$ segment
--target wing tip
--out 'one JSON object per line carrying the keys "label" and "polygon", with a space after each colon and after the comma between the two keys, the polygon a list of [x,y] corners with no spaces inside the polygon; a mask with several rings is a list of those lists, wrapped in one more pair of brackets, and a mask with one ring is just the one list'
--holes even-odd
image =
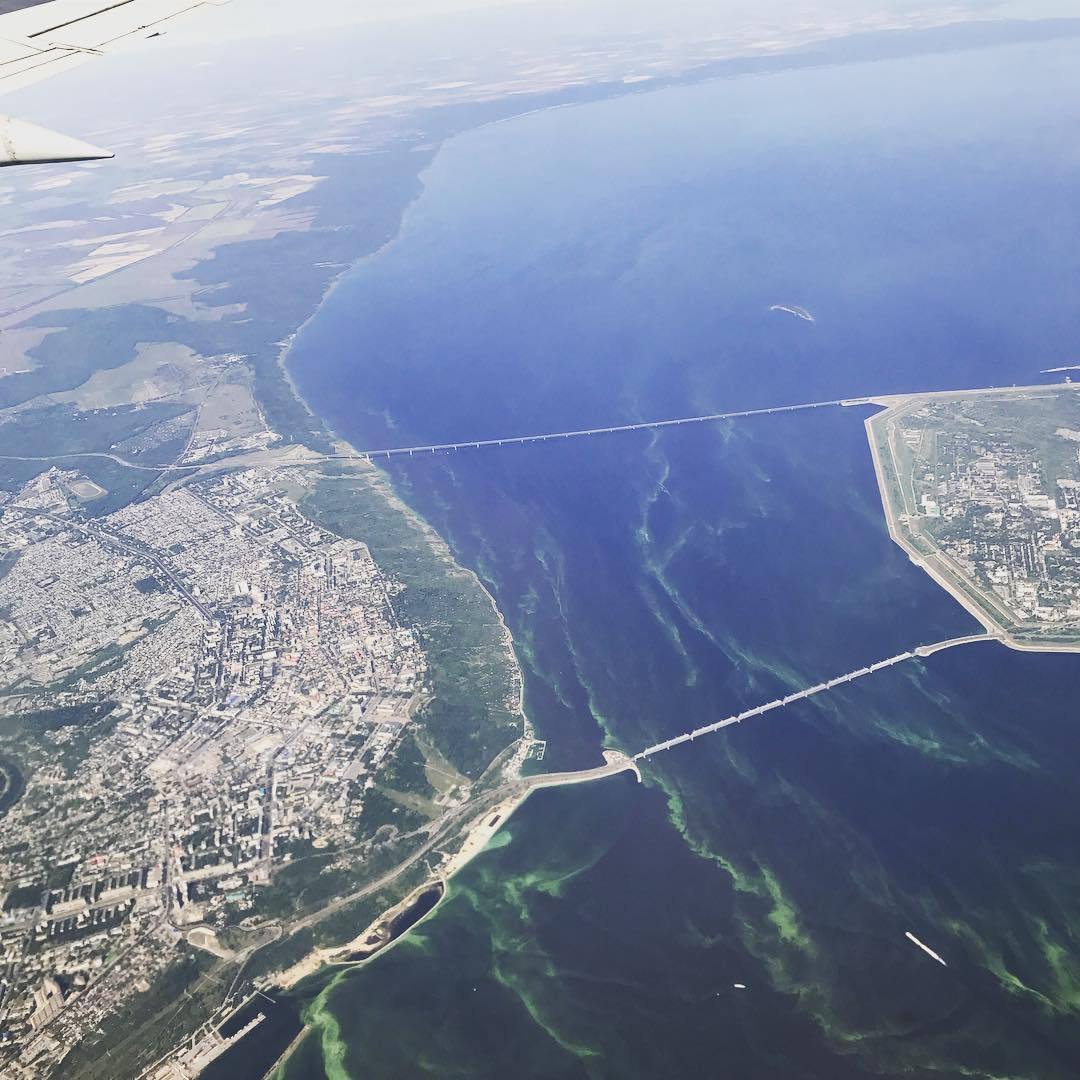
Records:
{"label": "wing tip", "polygon": [[114,152],[64,134],[11,117],[0,117],[0,167],[17,165],[63,163],[112,159]]}

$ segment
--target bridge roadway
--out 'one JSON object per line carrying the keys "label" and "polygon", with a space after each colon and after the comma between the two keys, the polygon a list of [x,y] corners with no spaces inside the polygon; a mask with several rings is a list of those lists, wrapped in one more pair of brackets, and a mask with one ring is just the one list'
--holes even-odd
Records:
{"label": "bridge roadway", "polygon": [[[250,467],[267,466],[278,468],[302,467],[330,461],[380,460],[462,450],[507,446],[656,429],[724,420],[777,414],[836,406],[869,403],[869,398],[830,400],[661,420],[566,431],[417,446],[360,450],[344,454],[306,456],[288,460],[254,461],[249,463]],[[236,465],[230,459],[186,464],[153,464],[133,461],[110,452],[101,451],[62,452],[49,455],[0,455],[0,460],[46,462],[67,459],[96,458],[110,460],[127,468],[156,473],[189,473]]]}
{"label": "bridge roadway", "polygon": [[333,460],[387,458],[439,452],[525,444],[563,439],[604,435],[712,422],[723,420],[775,414],[860,403],[863,399],[837,399],[831,400],[709,414],[687,417],[557,432],[418,446],[359,451],[355,453],[331,456],[322,460]]}
{"label": "bridge roadway", "polygon": [[632,761],[639,761],[742,722],[853,681],[907,660],[927,657],[945,649],[976,642],[998,640],[995,636],[987,634],[975,634],[921,646],[794,693],[648,747],[633,756]]}

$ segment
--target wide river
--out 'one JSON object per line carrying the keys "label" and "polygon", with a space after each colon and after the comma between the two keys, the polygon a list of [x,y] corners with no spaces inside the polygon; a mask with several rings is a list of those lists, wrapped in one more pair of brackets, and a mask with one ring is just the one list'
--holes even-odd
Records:
{"label": "wide river", "polygon": [[[980,644],[904,665],[651,760],[643,787],[626,777],[536,795],[453,885],[437,913],[377,962],[338,981],[312,1007],[317,1036],[290,1063],[288,1076],[633,1078],[1074,1077],[1080,1074],[1080,725],[1076,724],[1080,657],[1017,654]],[[436,158],[395,242],[351,271],[298,341],[290,365],[305,397],[358,447],[476,439],[854,395],[1040,381],[1039,370],[1080,360],[1080,45],[1063,41],[719,81],[525,116],[453,138]],[[973,631],[974,621],[888,541],[858,408],[837,408],[678,429],[427,457],[395,466],[393,480],[489,585],[516,638],[531,712],[554,768],[596,765],[602,743],[631,750],[920,644]],[[904,939],[910,929],[948,960],[943,968]],[[815,322],[769,309],[801,305]]]}

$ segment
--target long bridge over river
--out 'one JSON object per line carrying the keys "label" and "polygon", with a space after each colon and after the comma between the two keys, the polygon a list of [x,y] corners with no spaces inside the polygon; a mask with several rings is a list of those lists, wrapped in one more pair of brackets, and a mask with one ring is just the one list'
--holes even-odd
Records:
{"label": "long bridge over river", "polygon": [[870,403],[868,398],[838,399],[676,418],[547,433],[418,446],[359,451],[350,454],[336,455],[323,460],[380,459],[473,449],[508,446],[658,429],[685,425],[709,423],[724,420]]}
{"label": "long bridge over river", "polygon": [[[880,396],[862,396],[714,413],[572,430],[422,445],[355,450],[347,453],[323,455],[298,452],[295,445],[282,452],[273,450],[191,463],[152,463],[132,460],[109,451],[72,451],[41,455],[0,454],[0,461],[48,462],[72,459],[106,459],[131,469],[157,473],[194,473],[232,467],[263,468],[293,468],[334,461],[369,461],[430,455],[473,449],[503,447],[649,430],[842,406],[881,405],[885,400]],[[987,387],[974,390],[928,393],[928,397],[981,395],[999,392],[1003,388]],[[1078,384],[1061,383],[1011,389],[1016,390],[1076,389]]]}
{"label": "long bridge over river", "polygon": [[0,455],[0,460],[47,462],[66,459],[102,458],[136,470],[159,473],[189,473],[242,463],[251,468],[269,464],[276,468],[299,467],[333,461],[381,460],[439,454],[465,450],[513,446],[649,430],[842,406],[871,404],[870,398],[850,398],[785,405],[572,430],[433,444],[358,450],[341,454],[321,455],[310,454],[279,458],[271,451],[269,462],[257,459],[247,461],[226,459],[184,464],[173,463],[155,464],[132,460],[108,451],[77,451],[43,455]]}
{"label": "long bridge over river", "polygon": [[[294,446],[284,455],[275,451],[200,462],[159,464],[132,460],[109,451],[74,451],[43,455],[0,454],[0,460],[36,462],[93,458],[106,459],[129,468],[156,473],[190,473],[239,465],[251,468],[292,468],[333,461],[370,461],[430,455],[475,449],[505,447],[710,423],[720,421],[797,412],[842,406],[882,405],[881,396],[861,396],[730,411],[571,430],[432,444],[355,450],[346,453],[325,455],[296,453]],[[1002,388],[988,387],[975,390],[949,392],[948,396],[977,395],[997,392]],[[1075,385],[1061,383],[1020,389],[1043,390]],[[942,392],[934,392],[931,396],[942,396]]]}
{"label": "long bridge over river", "polygon": [[984,632],[920,646],[878,662],[728,717],[648,747],[633,756],[629,761],[634,762],[645,759],[729,727],[846,684],[908,660],[927,657],[946,649],[974,642],[999,640],[994,636]]}

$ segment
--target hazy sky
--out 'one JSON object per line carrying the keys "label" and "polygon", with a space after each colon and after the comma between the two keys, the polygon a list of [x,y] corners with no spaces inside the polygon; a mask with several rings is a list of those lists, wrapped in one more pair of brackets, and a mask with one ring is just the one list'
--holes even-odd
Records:
{"label": "hazy sky", "polygon": [[213,36],[247,36],[284,33],[312,28],[351,25],[496,8],[521,10],[523,17],[541,8],[572,31],[579,28],[594,31],[605,24],[617,29],[637,28],[660,31],[671,25],[685,30],[697,22],[710,30],[730,20],[773,18],[782,23],[795,8],[820,12],[822,16],[936,9],[997,17],[1043,17],[1079,15],[1076,0],[864,0],[823,0],[799,4],[789,0],[232,0],[221,9],[198,13],[177,23],[169,35],[178,44]]}
{"label": "hazy sky", "polygon": [[[340,48],[347,41],[356,41],[358,72],[374,76],[390,69],[397,79],[415,63],[443,56],[449,69],[463,56],[468,62],[531,49],[555,58],[574,48],[602,48],[609,43],[632,38],[694,42],[739,31],[745,25],[811,28],[842,33],[845,26],[874,15],[932,14],[955,18],[1080,16],[1077,0],[233,0],[220,7],[209,7],[180,19],[152,43],[133,38],[124,55],[91,60],[61,77],[18,91],[0,108],[47,125],[75,123],[74,135],[96,126],[95,109],[105,118],[117,110],[138,111],[131,95],[133,81],[142,87],[140,104],[149,104],[162,93],[162,78],[171,68],[159,58],[164,50],[177,50],[172,62],[199,83],[209,81],[206,60],[209,41],[280,36],[282,46],[295,37],[304,39],[303,65],[315,65],[323,28],[357,26],[361,33],[334,39]],[[260,81],[252,66],[262,61],[261,52],[239,48],[232,52],[213,49],[213,62],[235,68],[234,78]],[[377,34],[373,24],[386,24]]]}

